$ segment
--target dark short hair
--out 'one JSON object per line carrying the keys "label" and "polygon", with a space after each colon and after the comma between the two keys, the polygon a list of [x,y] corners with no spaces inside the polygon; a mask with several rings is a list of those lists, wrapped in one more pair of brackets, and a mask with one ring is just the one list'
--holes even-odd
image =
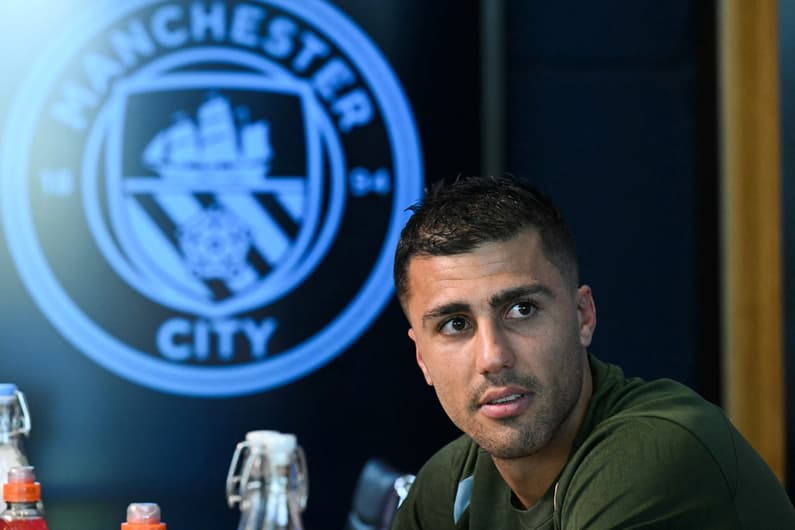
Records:
{"label": "dark short hair", "polygon": [[439,181],[427,190],[424,198],[408,209],[414,212],[401,233],[394,260],[394,280],[399,300],[404,304],[408,293],[408,268],[410,260],[417,256],[441,256],[469,253],[482,243],[509,240],[527,228],[534,228],[538,231],[545,256],[569,282],[576,286],[578,282],[576,248],[574,236],[557,208],[546,195],[522,180],[513,176],[495,177],[456,177],[450,181]]}

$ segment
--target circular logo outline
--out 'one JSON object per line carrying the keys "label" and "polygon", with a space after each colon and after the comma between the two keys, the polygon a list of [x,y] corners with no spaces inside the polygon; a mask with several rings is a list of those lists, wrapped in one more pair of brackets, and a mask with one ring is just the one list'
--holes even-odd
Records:
{"label": "circular logo outline", "polygon": [[[296,4],[287,0],[259,0],[264,4],[272,4],[323,30],[349,58],[353,57],[361,78],[378,98],[376,102],[383,117],[393,158],[393,210],[379,256],[366,281],[333,322],[295,347],[265,361],[244,365],[217,367],[182,366],[155,359],[110,335],[83,312],[69,297],[55,278],[40,247],[30,211],[20,207],[29,205],[28,178],[18,178],[27,174],[34,123],[29,117],[40,115],[59,70],[52,69],[52,64],[65,64],[56,57],[72,57],[80,47],[98,34],[81,32],[79,22],[43,54],[19,89],[11,107],[4,132],[1,162],[5,232],[11,254],[21,278],[39,307],[51,323],[81,352],[111,372],[144,386],[166,392],[191,396],[222,397],[249,394],[286,384],[319,368],[347,349],[369,326],[392,297],[392,254],[402,227],[409,215],[404,208],[421,197],[423,174],[419,137],[406,95],[391,68],[372,42],[347,16],[328,4],[312,0]],[[100,9],[81,18],[86,25],[103,28],[158,0],[137,0],[109,12]],[[101,20],[96,20],[96,13],[102,13]],[[113,352],[114,361],[106,352]]]}

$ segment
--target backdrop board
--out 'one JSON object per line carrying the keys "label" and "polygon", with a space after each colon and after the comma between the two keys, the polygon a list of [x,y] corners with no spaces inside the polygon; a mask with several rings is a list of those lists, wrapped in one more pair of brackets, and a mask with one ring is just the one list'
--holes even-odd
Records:
{"label": "backdrop board", "polygon": [[[295,433],[307,452],[310,481],[307,528],[342,528],[358,471],[369,456],[380,456],[404,471],[415,471],[437,449],[457,434],[417,370],[405,320],[389,286],[390,248],[408,203],[420,196],[423,182],[481,171],[481,132],[480,2],[317,0],[66,2],[0,3],[2,153],[0,157],[0,293],[0,379],[16,382],[28,397],[34,424],[27,451],[39,471],[52,528],[113,528],[131,500],[158,500],[171,528],[234,528],[239,514],[225,506],[224,479],[235,444],[250,430],[268,428]],[[524,176],[551,194],[569,218],[579,242],[583,278],[594,290],[600,317],[592,351],[635,375],[675,377],[717,401],[717,260],[714,77],[714,12],[711,2],[681,0],[642,5],[625,0],[569,7],[549,2],[504,2],[506,171]]]}
{"label": "backdrop board", "polygon": [[478,167],[477,6],[396,1],[375,9],[369,2],[261,1],[109,2],[77,0],[59,3],[4,3],[0,10],[0,44],[5,53],[0,91],[2,127],[0,286],[4,302],[0,310],[0,379],[17,383],[28,398],[34,427],[26,448],[42,482],[50,528],[112,528],[122,520],[129,501],[158,501],[171,528],[233,528],[240,514],[226,506],[223,483],[235,445],[251,429],[276,429],[296,434],[307,455],[311,490],[305,520],[308,528],[339,528],[344,522],[357,476],[366,458],[379,455],[403,470],[416,470],[432,448],[442,445],[455,434],[419,376],[391,284],[392,252],[408,206],[421,196],[426,174],[443,174]]}

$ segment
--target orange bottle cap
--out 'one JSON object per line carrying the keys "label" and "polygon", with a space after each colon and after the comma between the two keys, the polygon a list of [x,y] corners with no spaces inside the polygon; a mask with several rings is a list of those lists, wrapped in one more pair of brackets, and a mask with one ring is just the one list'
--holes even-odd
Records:
{"label": "orange bottle cap", "polygon": [[7,482],[3,486],[3,499],[7,502],[36,502],[41,500],[41,487],[40,483],[36,482],[32,466],[22,466],[20,467],[12,467],[8,472]]}
{"label": "orange bottle cap", "polygon": [[166,524],[160,521],[160,507],[155,503],[132,503],[128,506],[127,513],[127,522],[121,524],[121,530],[166,530]]}

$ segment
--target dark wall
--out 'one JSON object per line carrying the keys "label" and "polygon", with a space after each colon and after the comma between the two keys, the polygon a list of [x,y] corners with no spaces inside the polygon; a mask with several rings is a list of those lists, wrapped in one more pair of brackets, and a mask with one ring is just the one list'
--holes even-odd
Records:
{"label": "dark wall", "polygon": [[795,155],[795,102],[791,96],[795,87],[795,41],[792,30],[795,26],[795,6],[788,2],[779,2],[780,85],[781,111],[782,193],[783,261],[784,309],[785,387],[787,430],[786,429],[787,445],[786,450],[787,460],[786,481],[791,498],[795,497]]}
{"label": "dark wall", "polygon": [[[631,375],[675,377],[717,399],[717,270],[715,228],[714,24],[710,2],[686,1],[639,3],[627,0],[605,3],[506,2],[506,170],[536,182],[559,202],[579,238],[583,280],[593,286],[600,318],[593,353],[624,365]],[[170,529],[234,528],[239,514],[226,508],[223,490],[227,467],[235,445],[249,429],[273,428],[295,433],[307,452],[311,489],[305,520],[307,528],[341,528],[358,472],[368,456],[380,456],[402,470],[413,471],[456,433],[417,370],[404,319],[395,300],[389,303],[367,331],[338,357],[313,373],[285,385],[239,398],[186,398],[150,390],[113,375],[81,354],[49,323],[24,287],[5,244],[0,247],[0,379],[16,381],[28,397],[35,426],[27,450],[39,471],[52,528],[108,528],[119,523],[130,500],[160,501]],[[482,160],[480,107],[480,7],[477,2],[392,2],[375,4],[364,0],[341,0],[333,2],[371,38],[395,71],[410,101],[421,140],[426,182],[458,173],[479,173]],[[21,9],[1,18],[4,23],[27,16],[35,26],[28,32],[6,33],[1,45],[13,56],[4,66],[0,110],[6,112],[16,83],[28,73],[26,68],[71,14],[65,7],[60,18],[37,18]],[[76,2],[73,11],[90,8],[91,2]]]}
{"label": "dark wall", "polygon": [[581,263],[581,280],[593,288],[599,318],[592,353],[623,366],[628,374],[648,377],[670,376],[694,387],[714,401],[719,401],[717,213],[717,181],[715,59],[715,23],[712,3],[682,1],[658,3],[612,1],[592,4],[507,2],[507,170],[528,177],[559,202],[577,237]]}

